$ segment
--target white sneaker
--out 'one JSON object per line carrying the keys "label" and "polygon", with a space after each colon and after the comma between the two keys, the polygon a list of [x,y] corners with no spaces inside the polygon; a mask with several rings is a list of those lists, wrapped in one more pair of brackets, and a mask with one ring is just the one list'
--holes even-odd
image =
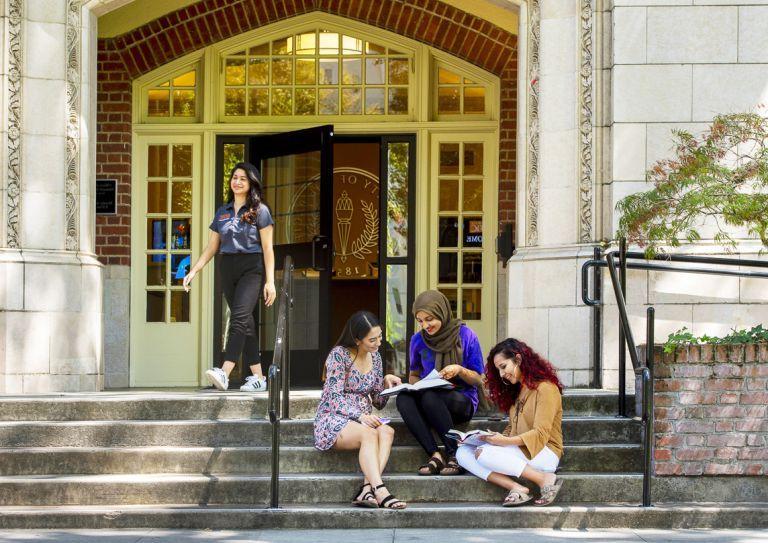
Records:
{"label": "white sneaker", "polygon": [[246,377],[246,382],[240,388],[241,391],[248,392],[262,392],[267,390],[267,382],[265,378],[259,378],[253,375]]}
{"label": "white sneaker", "polygon": [[225,372],[220,368],[213,368],[206,371],[206,375],[210,383],[216,388],[220,390],[224,391],[228,389],[228,378]]}

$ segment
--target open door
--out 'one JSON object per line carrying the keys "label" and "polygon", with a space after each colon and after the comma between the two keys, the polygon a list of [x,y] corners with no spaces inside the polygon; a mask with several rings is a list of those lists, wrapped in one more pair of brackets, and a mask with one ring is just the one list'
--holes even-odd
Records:
{"label": "open door", "polygon": [[[294,306],[291,317],[291,387],[319,387],[322,366],[330,346],[328,313],[331,267],[333,163],[333,126],[328,125],[273,135],[242,138],[219,138],[221,165],[227,162],[227,145],[233,145],[242,150],[242,158],[256,165],[262,173],[265,201],[270,208],[275,222],[274,240],[275,250],[275,283],[278,288],[282,281],[284,256],[290,254],[294,259],[293,284]],[[266,309],[259,304],[259,332],[262,349],[262,367],[265,373],[272,359],[275,336],[277,306]],[[215,336],[223,342],[226,336],[226,302],[217,301],[221,310],[217,311]],[[223,343],[216,348],[221,353]],[[241,368],[247,376],[247,368]]]}

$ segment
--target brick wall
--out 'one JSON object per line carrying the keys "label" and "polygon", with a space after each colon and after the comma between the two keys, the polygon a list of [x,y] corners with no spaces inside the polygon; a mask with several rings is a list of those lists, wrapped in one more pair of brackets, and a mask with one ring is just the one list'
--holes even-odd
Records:
{"label": "brick wall", "polygon": [[655,371],[655,471],[657,475],[768,475],[768,342],[763,344],[723,346],[703,345],[678,348],[674,353],[662,353],[659,346]]}
{"label": "brick wall", "polygon": [[268,24],[313,11],[322,11],[385,29],[426,44],[463,59],[498,76],[501,80],[499,194],[499,220],[501,224],[515,222],[515,194],[517,83],[517,35],[437,0],[421,0],[417,3],[393,0],[250,0],[204,0],[163,16],[123,35],[98,41],[98,95],[97,170],[99,177],[119,179],[119,212],[117,217],[97,217],[97,253],[106,264],[130,264],[130,141],[131,81],[175,59],[206,46]]}

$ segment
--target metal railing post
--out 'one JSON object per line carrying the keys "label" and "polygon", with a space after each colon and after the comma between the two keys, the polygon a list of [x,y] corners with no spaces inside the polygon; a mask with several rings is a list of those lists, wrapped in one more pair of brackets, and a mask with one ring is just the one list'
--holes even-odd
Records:
{"label": "metal railing post", "polygon": [[654,439],[654,379],[653,375],[654,357],[655,308],[649,307],[647,311],[646,357],[645,366],[642,371],[643,405],[643,443],[644,455],[643,478],[643,494],[642,503],[643,507],[651,507],[651,486],[653,471]]}
{"label": "metal railing post", "polygon": [[279,508],[279,459],[280,437],[280,416],[278,412],[280,403],[279,399],[280,393],[280,367],[274,364],[270,366],[268,376],[269,404],[269,418],[272,430],[271,435],[272,444],[271,459],[270,500],[270,508],[274,509]]}
{"label": "metal railing post", "polygon": [[[618,417],[627,417],[626,408],[626,353],[627,343],[623,325],[620,321],[619,326],[618,342],[619,346],[618,371]],[[626,302],[626,239],[622,238],[620,241],[619,253],[620,257],[620,271],[619,278],[620,294],[622,302]],[[618,304],[619,292],[616,292],[617,302]]]}
{"label": "metal railing post", "polygon": [[282,397],[282,418],[286,419],[290,419],[290,383],[291,373],[290,360],[291,356],[290,339],[290,327],[291,315],[293,304],[293,261],[290,256],[286,256],[284,270],[287,275],[284,281],[285,287],[285,292],[280,294],[284,297],[284,303],[286,304],[283,354],[281,362],[283,366],[282,381],[283,394]]}
{"label": "metal railing post", "polygon": [[[592,355],[592,367],[593,371],[592,384],[592,388],[602,388],[602,304],[592,305],[593,329],[593,333],[592,342],[593,346]],[[602,276],[600,266],[593,266],[593,299],[602,303]],[[598,262],[602,257],[602,252],[599,247],[595,247],[593,253],[593,259]]]}

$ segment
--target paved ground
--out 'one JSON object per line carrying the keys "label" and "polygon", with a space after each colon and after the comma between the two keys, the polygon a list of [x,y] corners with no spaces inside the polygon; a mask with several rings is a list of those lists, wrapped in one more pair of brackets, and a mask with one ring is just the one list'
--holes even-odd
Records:
{"label": "paved ground", "polygon": [[246,531],[125,530],[84,530],[0,531],[0,543],[21,542],[94,543],[143,543],[170,542],[193,543],[216,542],[237,543],[241,542],[258,543],[432,543],[438,541],[450,541],[454,543],[495,543],[510,542],[533,543],[561,543],[568,541],[611,543],[764,543],[768,542],[768,532],[761,530],[698,531],[694,530],[465,530],[372,529],[368,530],[278,530]]}

